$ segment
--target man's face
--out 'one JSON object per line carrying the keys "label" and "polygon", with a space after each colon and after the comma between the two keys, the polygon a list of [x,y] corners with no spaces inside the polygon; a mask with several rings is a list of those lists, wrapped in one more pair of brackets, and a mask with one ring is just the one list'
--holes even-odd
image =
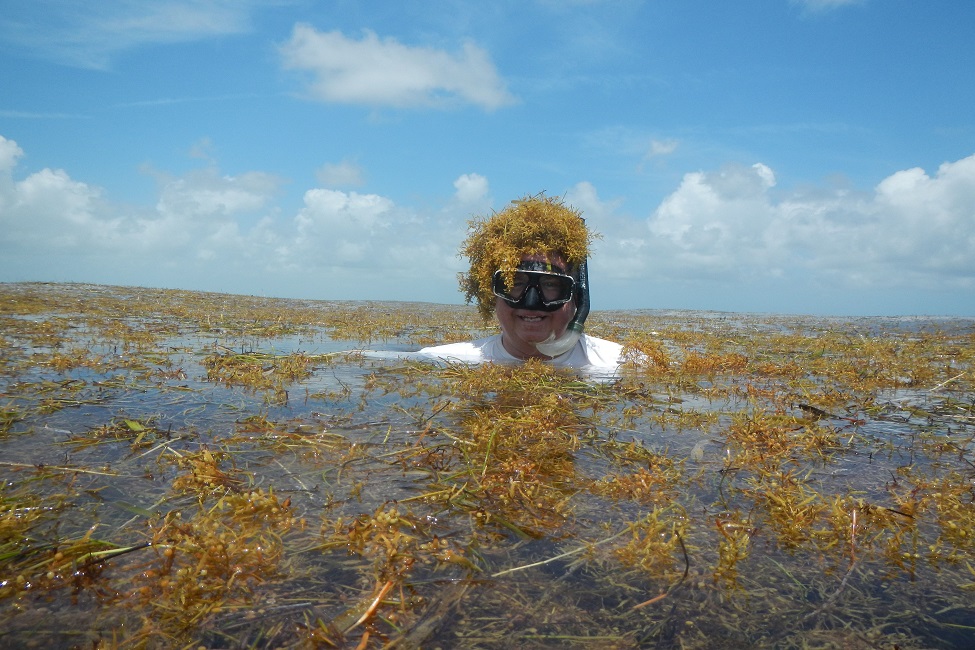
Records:
{"label": "man's face", "polygon": [[[558,310],[549,312],[514,308],[501,298],[496,298],[496,313],[502,332],[502,343],[508,352],[519,358],[547,358],[536,349],[534,344],[546,341],[553,333],[556,338],[564,333],[576,310],[575,301],[570,301],[561,306]],[[567,267],[565,259],[559,254],[524,256],[521,261],[538,261],[551,263],[563,268]]]}

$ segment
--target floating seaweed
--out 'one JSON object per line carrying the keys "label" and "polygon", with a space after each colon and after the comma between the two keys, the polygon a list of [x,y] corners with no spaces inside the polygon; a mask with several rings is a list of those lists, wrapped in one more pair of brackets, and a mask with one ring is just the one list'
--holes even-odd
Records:
{"label": "floating seaweed", "polygon": [[626,342],[628,362],[614,381],[601,383],[538,363],[472,367],[367,358],[355,351],[364,346],[407,348],[480,336],[485,326],[476,308],[399,303],[321,302],[92,285],[4,284],[0,289],[0,636],[4,647],[279,647],[283,648],[544,647],[832,647],[967,648],[975,630],[975,322],[964,319],[841,319],[686,312],[596,312],[586,323],[594,334]]}

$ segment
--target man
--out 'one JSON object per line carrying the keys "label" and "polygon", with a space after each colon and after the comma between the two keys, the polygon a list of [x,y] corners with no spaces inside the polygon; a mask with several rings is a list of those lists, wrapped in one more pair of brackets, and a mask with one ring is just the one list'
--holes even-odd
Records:
{"label": "man", "polygon": [[424,348],[419,354],[470,363],[485,362],[517,362],[536,358],[552,365],[613,372],[619,365],[622,345],[583,334],[583,326],[589,310],[587,259],[592,237],[579,212],[557,200],[539,195],[515,201],[500,213],[471,221],[469,235],[461,250],[471,260],[470,270],[460,275],[460,283],[468,302],[476,302],[483,317],[496,316],[502,333],[474,341]]}

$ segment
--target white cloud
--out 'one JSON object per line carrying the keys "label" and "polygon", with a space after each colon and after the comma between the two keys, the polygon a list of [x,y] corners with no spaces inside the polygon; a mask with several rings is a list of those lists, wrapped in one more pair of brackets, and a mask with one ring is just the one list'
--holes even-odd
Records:
{"label": "white cloud", "polygon": [[608,220],[621,204],[620,200],[605,202],[600,198],[594,185],[586,180],[575,185],[566,192],[564,199],[566,203],[581,212],[589,228],[598,232],[600,231],[600,225]]}
{"label": "white cloud", "polygon": [[211,167],[201,170],[192,171],[183,178],[171,180],[162,187],[157,209],[162,216],[172,216],[191,221],[205,218],[235,215],[256,211],[264,207],[275,193],[280,183],[279,179],[269,174],[258,172],[248,172],[235,177],[223,175]]}
{"label": "white cloud", "polygon": [[775,174],[765,165],[726,168],[716,173],[698,172],[686,174],[679,188],[662,202],[647,222],[652,236],[664,243],[667,253],[654,264],[664,263],[672,274],[684,272],[724,282],[771,275],[805,274],[820,285],[875,287],[975,286],[975,156],[942,165],[933,177],[918,169],[897,172],[882,181],[872,192],[854,193],[846,190],[820,191],[777,199],[771,194]]}
{"label": "white cloud", "polygon": [[390,212],[394,206],[392,201],[379,195],[350,193],[327,189],[313,189],[306,192],[304,198],[305,207],[298,214],[295,219],[299,235],[307,242],[319,244],[340,234],[348,234],[356,237],[374,235],[389,225]]}
{"label": "white cloud", "polygon": [[[261,260],[264,256],[262,242],[267,239],[266,212],[281,183],[280,179],[262,172],[247,172],[237,176],[222,175],[213,166],[188,172],[183,177],[171,178],[163,174],[155,173],[159,184],[159,197],[153,210],[126,214],[118,229],[119,240],[124,238],[126,248],[174,265],[184,258],[190,260],[212,260],[222,257],[232,264],[240,263],[251,258]],[[249,230],[247,224],[255,215],[259,215],[256,225]]]}
{"label": "white cloud", "polygon": [[22,149],[18,146],[16,142],[0,136],[0,174],[9,174],[13,170],[23,153]]}
{"label": "white cloud", "polygon": [[485,177],[475,173],[461,175],[452,183],[456,191],[455,196],[456,200],[463,204],[474,204],[483,202],[488,196],[489,189],[487,180]]}
{"label": "white cloud", "polygon": [[96,242],[105,237],[114,224],[110,219],[97,219],[98,212],[103,208],[100,189],[72,180],[65,171],[46,168],[34,173],[19,181],[14,179],[13,172],[23,152],[16,142],[0,136],[0,228],[0,250],[9,255],[35,251],[42,255],[45,249],[58,249]]}
{"label": "white cloud", "polygon": [[431,48],[406,46],[391,38],[380,40],[374,32],[366,31],[361,41],[349,38],[338,31],[320,32],[308,25],[296,24],[290,39],[280,47],[284,67],[310,73],[309,95],[322,102],[404,107],[442,107],[462,102],[493,110],[514,102],[486,52],[471,42],[464,43],[461,52],[455,55]]}
{"label": "white cloud", "polygon": [[563,197],[566,203],[582,213],[588,228],[599,237],[593,243],[589,264],[591,280],[596,286],[605,287],[607,283],[617,279],[628,279],[646,276],[647,239],[645,225],[618,213],[623,203],[620,199],[605,201],[600,198],[594,184],[584,180],[570,188]]}
{"label": "white cloud", "polygon": [[[250,216],[265,211],[280,181],[262,172],[250,172],[234,177],[221,175],[214,169],[197,170],[177,179],[158,174],[160,198],[154,208],[133,208],[114,204],[104,198],[100,189],[71,178],[66,171],[45,168],[20,180],[13,179],[12,170],[0,173],[0,250],[0,272],[7,280],[28,277],[59,279],[58,272],[71,272],[71,279],[160,284],[167,269],[180,275],[179,286],[201,281],[223,267],[232,268],[262,260],[281,238],[271,229],[265,216],[253,227],[246,226]],[[0,150],[9,151],[17,144],[4,139]]]}
{"label": "white cloud", "polygon": [[[14,165],[23,152],[14,140],[0,139],[0,256],[0,278],[7,281],[25,279],[86,281],[286,295],[311,291],[320,297],[374,299],[455,300],[456,248],[463,236],[463,219],[470,209],[451,203],[441,213],[419,215],[384,196],[317,188],[305,192],[303,206],[290,218],[280,218],[279,209],[272,203],[282,180],[260,171],[229,176],[210,166],[175,177],[154,170],[159,196],[154,207],[132,208],[109,203],[99,189],[73,179],[63,170],[44,169],[18,181],[13,177]],[[461,177],[463,189],[472,199],[487,188],[487,180],[472,173]]]}
{"label": "white cloud", "polygon": [[364,184],[364,170],[357,164],[348,160],[344,160],[338,163],[327,163],[318,169],[315,174],[316,178],[323,186],[332,188],[341,187],[358,187]]}
{"label": "white cloud", "polygon": [[[306,190],[302,206],[287,216],[274,203],[282,180],[258,171],[230,176],[208,166],[174,178],[157,172],[159,198],[154,206],[132,208],[111,203],[100,189],[74,179],[65,170],[44,169],[16,179],[16,162],[24,153],[14,140],[0,139],[0,279],[75,280],[344,299],[458,300],[455,275],[465,262],[455,257],[470,213],[489,211],[487,177],[472,173],[459,175],[439,210],[416,211],[381,195],[317,188]],[[579,182],[565,193],[565,201],[582,212],[592,228],[602,234],[590,263],[596,309],[606,308],[608,301],[646,307],[698,296],[702,307],[729,308],[764,297],[771,309],[788,300],[802,310],[801,297],[818,291],[827,301],[853,295],[925,295],[930,289],[970,296],[975,287],[975,155],[941,165],[933,174],[916,168],[894,172],[871,189],[827,188],[781,191],[772,170],[762,163],[688,173],[646,220],[627,215],[624,198],[602,199],[591,182]]]}
{"label": "white cloud", "polygon": [[4,227],[5,232],[15,246],[64,248],[85,244],[101,235],[111,226],[111,222],[98,220],[95,215],[100,192],[83,183],[72,181],[63,170],[44,169],[15,184],[11,210],[5,210]]}
{"label": "white cloud", "polygon": [[3,40],[16,44],[32,55],[54,60],[67,65],[99,69],[108,67],[113,56],[121,51],[145,44],[188,42],[214,36],[245,33],[251,30],[251,14],[256,6],[269,3],[256,0],[103,0],[94,3],[84,0],[33,0],[21,7],[14,3],[6,7],[0,19],[0,34]]}
{"label": "white cloud", "polygon": [[713,173],[698,172],[686,174],[679,188],[664,200],[654,213],[649,225],[652,234],[669,242],[672,255],[670,262],[676,266],[689,265],[693,274],[708,271],[721,274],[741,272],[755,264],[770,264],[769,256],[775,252],[766,248],[756,235],[764,233],[774,214],[767,192],[774,182],[771,171],[762,164],[750,167],[730,166]]}
{"label": "white cloud", "polygon": [[384,299],[452,301],[456,299],[456,249],[463,235],[457,213],[462,209],[454,204],[447,213],[423,215],[397,205],[389,198],[374,194],[363,194],[325,189],[314,189],[305,192],[304,205],[294,219],[294,229],[286,243],[278,249],[278,267],[286,269],[295,277],[322,277],[332,297],[351,299]]}

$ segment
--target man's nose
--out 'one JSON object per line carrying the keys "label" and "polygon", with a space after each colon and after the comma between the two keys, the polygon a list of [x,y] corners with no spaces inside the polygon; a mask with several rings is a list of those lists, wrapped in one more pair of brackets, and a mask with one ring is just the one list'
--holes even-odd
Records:
{"label": "man's nose", "polygon": [[526,290],[524,298],[523,309],[539,309],[542,305],[541,296],[537,287],[533,285]]}

